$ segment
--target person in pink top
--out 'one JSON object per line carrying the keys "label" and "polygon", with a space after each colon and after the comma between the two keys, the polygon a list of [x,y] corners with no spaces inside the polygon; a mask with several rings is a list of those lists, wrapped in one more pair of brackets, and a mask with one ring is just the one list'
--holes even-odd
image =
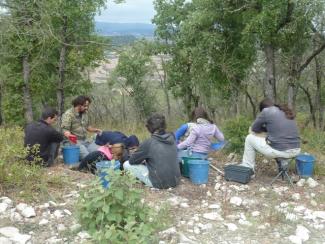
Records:
{"label": "person in pink top", "polygon": [[101,146],[95,151],[88,154],[81,162],[78,168],[78,170],[82,171],[84,170],[88,170],[92,173],[95,174],[97,169],[96,167],[96,163],[102,161],[115,159],[121,161],[123,156],[124,149],[127,148],[130,155],[133,151],[139,147],[139,141],[137,137],[133,135],[129,137],[128,137],[123,141],[118,136],[110,138],[110,140],[105,144]]}
{"label": "person in pink top", "polygon": [[191,129],[189,136],[182,142],[177,145],[177,147],[180,151],[179,152],[179,157],[190,156],[195,157],[206,158],[208,154],[211,149],[211,145],[216,138],[219,141],[224,141],[224,135],[209,117],[206,111],[201,107],[196,107],[192,113],[193,121],[197,121],[196,122]]}

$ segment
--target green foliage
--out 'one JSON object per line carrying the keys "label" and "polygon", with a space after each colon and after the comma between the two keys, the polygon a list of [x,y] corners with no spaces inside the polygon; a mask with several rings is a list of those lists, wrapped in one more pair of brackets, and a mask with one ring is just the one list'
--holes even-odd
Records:
{"label": "green foliage", "polygon": [[119,57],[119,61],[116,70],[117,82],[122,84],[122,87],[126,90],[128,94],[134,101],[135,108],[138,113],[139,119],[144,119],[155,110],[155,97],[149,88],[150,86],[150,79],[152,75],[152,62],[151,58],[150,47],[147,42],[143,41],[139,41],[133,45],[122,52]]}
{"label": "green foliage", "polygon": [[0,128],[0,184],[1,186],[0,191],[9,191],[11,192],[18,191],[22,194],[21,197],[25,197],[29,199],[36,197],[36,193],[40,191],[44,184],[45,178],[43,177],[44,171],[42,167],[36,162],[32,163],[27,162],[25,159],[27,152],[23,145],[22,139],[23,137],[23,132],[21,128],[18,127],[14,128]]}
{"label": "green foliage", "polygon": [[78,205],[78,213],[80,222],[98,243],[151,243],[153,235],[161,223],[158,214],[148,207],[143,201],[140,189],[135,189],[136,179],[128,174],[123,175],[119,172],[109,170],[106,177],[109,178],[109,188],[105,190],[97,180],[90,188],[81,193]]}
{"label": "green foliage", "polygon": [[252,120],[247,117],[242,116],[231,119],[230,119],[224,122],[223,131],[225,135],[226,141],[227,139],[230,143],[230,144],[228,148],[229,151],[239,153],[237,154],[242,154],[244,149],[245,139],[248,133],[249,128],[252,122]]}

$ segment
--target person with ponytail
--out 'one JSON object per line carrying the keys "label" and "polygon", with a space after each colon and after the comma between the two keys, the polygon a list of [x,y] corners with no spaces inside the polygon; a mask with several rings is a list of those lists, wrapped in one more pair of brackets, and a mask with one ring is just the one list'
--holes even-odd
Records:
{"label": "person with ponytail", "polygon": [[[252,132],[253,132],[246,137],[243,157],[241,165],[248,167],[254,170],[256,151],[271,159],[278,158],[291,158],[297,156],[300,152],[300,139],[294,113],[287,105],[275,105],[271,99],[266,98],[260,102],[259,108],[260,112],[253,124],[251,128]],[[261,132],[266,132],[266,137],[261,137],[253,133],[263,133]]]}

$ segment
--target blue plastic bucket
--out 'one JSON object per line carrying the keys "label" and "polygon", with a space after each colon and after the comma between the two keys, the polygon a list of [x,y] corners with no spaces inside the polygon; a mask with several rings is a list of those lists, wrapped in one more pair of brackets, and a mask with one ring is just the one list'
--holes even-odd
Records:
{"label": "blue plastic bucket", "polygon": [[205,184],[208,182],[209,166],[209,162],[208,160],[200,159],[198,160],[191,160],[188,162],[189,170],[189,174],[191,182],[195,184]]}
{"label": "blue plastic bucket", "polygon": [[107,171],[108,169],[112,169],[116,170],[120,169],[120,162],[117,160],[116,160],[114,165],[113,166],[114,161],[101,161],[97,163],[96,164],[97,172],[103,187],[106,188],[110,187],[109,186],[109,182],[106,176],[107,176]]}
{"label": "blue plastic bucket", "polygon": [[315,157],[309,154],[301,154],[296,157],[296,167],[298,175],[299,175],[302,177],[311,177],[313,174],[315,159]]}
{"label": "blue plastic bucket", "polygon": [[77,145],[70,145],[68,146],[64,146],[62,150],[64,163],[70,165],[71,165],[75,164],[79,162],[80,150],[79,146]]}

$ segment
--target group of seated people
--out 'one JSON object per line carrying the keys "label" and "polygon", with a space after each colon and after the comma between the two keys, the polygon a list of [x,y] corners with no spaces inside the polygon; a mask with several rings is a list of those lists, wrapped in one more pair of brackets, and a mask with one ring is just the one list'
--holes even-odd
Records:
{"label": "group of seated people", "polygon": [[[45,108],[39,121],[29,124],[25,129],[25,146],[30,149],[28,159],[32,161],[35,156],[31,149],[36,143],[40,145],[38,155],[46,166],[51,166],[57,154],[60,141],[64,145],[69,143],[69,139],[72,135],[77,137],[77,144],[80,148],[80,158],[79,171],[87,170],[96,174],[96,162],[115,159],[121,161],[121,169],[128,171],[141,181],[148,186],[163,189],[178,186],[181,177],[179,164],[181,157],[191,156],[203,158],[207,158],[208,154],[211,150],[211,144],[216,140],[221,142],[225,140],[224,135],[209,117],[207,113],[201,106],[193,109],[191,122],[184,124],[174,133],[167,132],[165,117],[160,114],[154,114],[147,119],[145,126],[152,136],[140,144],[138,138],[133,135],[129,137],[118,131],[104,131],[90,126],[87,112],[92,99],[86,96],[79,96],[71,102],[73,106],[62,115],[62,133],[54,129],[51,125],[56,121],[58,114],[54,108]],[[293,112],[285,106],[276,105],[269,99],[264,99],[260,104],[260,113],[252,126],[252,133],[248,135],[246,139],[242,165],[254,170],[256,150],[269,158],[290,158],[300,154],[300,140]],[[94,142],[87,141],[87,132],[93,132],[97,134]],[[266,138],[254,134],[267,131]]]}

